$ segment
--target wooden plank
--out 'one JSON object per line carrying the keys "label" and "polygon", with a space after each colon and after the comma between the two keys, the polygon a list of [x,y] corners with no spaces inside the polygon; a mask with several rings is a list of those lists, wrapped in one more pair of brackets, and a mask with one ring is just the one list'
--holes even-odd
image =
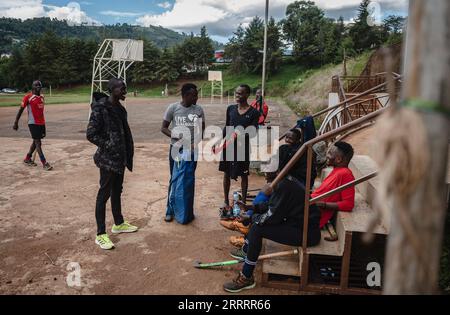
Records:
{"label": "wooden plank", "polygon": [[342,260],[340,285],[342,290],[346,290],[348,287],[349,278],[350,262],[351,257],[352,237],[352,232],[346,232],[345,239],[345,245],[344,254]]}
{"label": "wooden plank", "polygon": [[[291,255],[293,256],[280,257],[264,260],[262,265],[263,273],[284,275],[291,276],[300,276],[299,261],[299,255]],[[292,250],[298,248],[300,253],[302,251],[299,248],[280,244],[269,240],[264,240],[264,244],[263,249],[264,254],[274,253]]]}

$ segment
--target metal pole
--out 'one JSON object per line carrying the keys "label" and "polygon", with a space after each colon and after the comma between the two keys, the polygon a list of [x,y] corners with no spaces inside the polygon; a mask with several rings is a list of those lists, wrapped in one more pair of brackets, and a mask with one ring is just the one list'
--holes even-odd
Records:
{"label": "metal pole", "polygon": [[264,39],[264,47],[263,62],[262,81],[262,95],[264,98],[265,94],[265,89],[266,71],[267,51],[267,44],[268,26],[269,6],[269,0],[266,0],[265,16],[265,20]]}

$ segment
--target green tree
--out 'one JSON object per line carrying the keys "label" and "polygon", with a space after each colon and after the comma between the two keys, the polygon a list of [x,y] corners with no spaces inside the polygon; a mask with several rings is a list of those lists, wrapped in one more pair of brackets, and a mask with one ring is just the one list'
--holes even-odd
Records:
{"label": "green tree", "polygon": [[167,48],[165,48],[162,53],[156,73],[159,81],[163,83],[167,83],[175,81],[179,78],[181,72],[178,66],[179,64],[173,51]]}
{"label": "green tree", "polygon": [[143,62],[136,63],[132,69],[130,78],[132,82],[139,83],[149,83],[157,79],[157,73],[161,55],[161,51],[150,41],[144,39],[144,58]]}
{"label": "green tree", "polygon": [[301,63],[310,66],[315,66],[336,61],[339,57],[340,48],[344,26],[342,18],[337,24],[334,20],[326,18],[324,12],[311,1],[297,1],[288,5],[286,12],[286,17],[282,22],[285,39],[293,45],[293,50],[295,58]]}
{"label": "green tree", "polygon": [[[225,51],[225,57],[232,59],[231,71],[235,73],[248,72],[262,74],[264,38],[264,23],[259,17],[255,17],[245,29],[240,25],[230,41],[226,46]],[[272,74],[279,70],[282,60],[282,53],[281,32],[280,27],[272,17],[268,24],[267,57],[267,75]]]}
{"label": "green tree", "polygon": [[349,31],[349,35],[350,35],[354,44],[354,48],[357,53],[361,53],[363,51],[368,49],[372,49],[381,45],[384,41],[384,37],[382,33],[382,28],[375,26],[370,26],[367,22],[370,13],[369,12],[368,8],[372,0],[362,0],[358,10],[358,14],[354,24],[350,27]]}

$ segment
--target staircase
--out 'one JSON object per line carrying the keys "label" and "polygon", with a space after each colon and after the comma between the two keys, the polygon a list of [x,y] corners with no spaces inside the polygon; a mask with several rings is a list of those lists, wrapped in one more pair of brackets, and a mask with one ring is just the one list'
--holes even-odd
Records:
{"label": "staircase", "polygon": [[[336,223],[337,242],[330,242],[323,240],[329,233],[322,230],[322,241],[317,247],[306,247],[306,244],[299,248],[299,255],[279,258],[264,261],[262,266],[263,278],[263,285],[268,287],[334,294],[381,294],[380,288],[369,288],[365,280],[368,275],[366,262],[359,261],[355,258],[361,246],[359,236],[367,231],[375,215],[373,208],[378,183],[378,179],[371,174],[377,172],[378,168],[374,161],[367,156],[355,156],[350,163],[350,167],[355,177],[362,180],[354,183],[356,187],[355,207],[352,212],[338,212]],[[312,146],[321,141],[332,142],[339,138],[358,131],[372,124],[391,103],[390,97],[386,90],[387,82],[382,83],[362,93],[354,95],[345,91],[341,79],[337,79],[340,92],[334,94],[330,99],[330,108],[313,115],[316,119],[322,115],[326,115],[317,138],[305,144],[293,158],[292,165],[302,154],[308,154],[309,168],[312,158]],[[308,279],[315,274],[313,270],[317,261],[334,268],[332,283],[323,283],[322,279]],[[378,221],[373,232],[383,244],[389,232],[390,222]],[[294,249],[265,239],[264,248],[264,254]],[[315,186],[319,185],[329,173],[330,169],[325,169],[316,181]],[[401,76],[392,73],[396,85],[401,83]],[[291,277],[290,281],[280,281],[276,275]],[[376,257],[381,266],[384,261],[383,257]],[[288,170],[284,169],[279,176],[284,176]],[[309,201],[304,207],[309,210]],[[332,99],[339,103],[333,104]],[[379,78],[373,82],[379,83]]]}

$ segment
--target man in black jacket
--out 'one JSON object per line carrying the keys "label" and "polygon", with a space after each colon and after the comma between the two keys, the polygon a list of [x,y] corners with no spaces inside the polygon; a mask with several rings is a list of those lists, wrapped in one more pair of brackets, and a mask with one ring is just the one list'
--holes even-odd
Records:
{"label": "man in black jacket", "polygon": [[108,250],[114,248],[114,245],[109,238],[106,232],[105,218],[106,214],[106,204],[109,198],[111,198],[111,206],[115,224],[112,228],[112,233],[115,234],[136,232],[139,229],[125,221],[121,212],[121,196],[123,188],[124,174],[127,167],[131,173],[133,166],[134,146],[132,134],[127,121],[127,112],[120,102],[126,99],[127,89],[125,82],[120,79],[114,78],[108,81],[108,90],[111,96],[101,93],[94,93],[94,101],[91,106],[92,111],[87,129],[87,139],[98,147],[94,157],[95,163],[100,170],[100,188],[97,195],[96,204],[97,235],[95,243],[103,249]]}
{"label": "man in black jacket", "polygon": [[[231,252],[232,257],[244,260],[244,265],[242,270],[237,277],[231,282],[224,284],[224,290],[228,292],[235,293],[240,292],[245,289],[250,289],[255,287],[255,281],[253,277],[253,272],[257,262],[262,246],[262,240],[265,238],[283,244],[291,246],[301,246],[303,233],[304,207],[305,188],[304,184],[295,177],[295,167],[276,187],[273,192],[270,185],[266,185],[263,189],[263,194],[270,196],[270,201],[254,206],[254,213],[251,219],[253,223],[247,236],[243,247]],[[319,226],[320,214],[318,208],[312,205],[309,212],[308,231],[307,242],[308,246],[315,246],[320,243],[321,235]]]}

